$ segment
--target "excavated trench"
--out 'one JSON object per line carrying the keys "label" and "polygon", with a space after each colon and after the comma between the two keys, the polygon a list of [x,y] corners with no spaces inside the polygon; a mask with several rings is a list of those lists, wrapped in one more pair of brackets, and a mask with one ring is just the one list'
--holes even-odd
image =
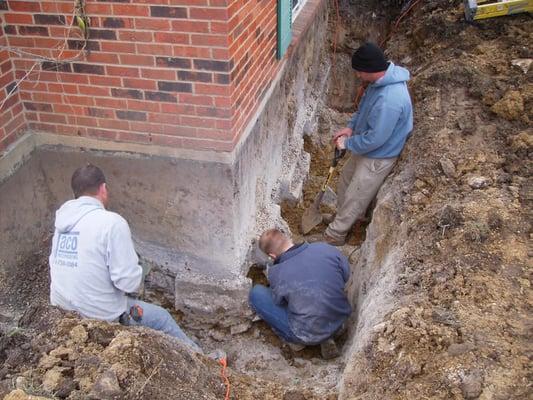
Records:
{"label": "excavated trench", "polygon": [[[237,326],[227,327],[216,325],[203,330],[188,322],[180,312],[173,314],[191,335],[208,350],[222,348],[227,352],[230,366],[237,371],[262,379],[280,383],[305,397],[296,398],[312,398],[304,396],[316,396],[320,399],[336,399],[339,395],[340,383],[346,368],[346,359],[358,346],[357,340],[363,340],[369,335],[367,323],[358,329],[357,324],[361,314],[373,313],[371,320],[376,321],[389,310],[390,298],[381,305],[383,293],[391,292],[394,278],[385,279],[373,293],[374,297],[367,293],[367,282],[392,249],[384,247],[380,258],[372,263],[374,269],[363,270],[366,258],[375,256],[372,241],[381,236],[390,229],[383,219],[383,212],[378,201],[377,210],[381,216],[377,222],[372,222],[372,212],[376,205],[375,201],[369,209],[364,220],[355,225],[342,251],[349,258],[352,265],[352,276],[347,287],[349,298],[354,307],[349,330],[337,342],[342,354],[338,359],[325,361],[321,358],[319,346],[308,347],[296,353],[280,340],[263,321],[245,322]],[[337,49],[334,62],[332,53],[326,52],[322,68],[329,72],[314,114],[304,129],[304,149],[310,156],[309,174],[305,178],[300,198],[283,200],[280,205],[283,219],[296,242],[307,240],[305,236],[301,235],[299,226],[303,211],[310,205],[328,173],[333,149],[330,139],[333,132],[344,127],[352,112],[357,85],[350,63],[352,51],[365,40],[379,41],[386,32],[392,18],[400,9],[402,2],[394,1],[385,13],[379,2],[355,5],[351,1],[340,2],[341,13],[344,17],[340,22],[335,19],[334,10],[329,10],[329,44],[333,43],[333,35],[338,35],[346,45]],[[269,285],[262,269],[252,257],[247,276],[255,284]],[[334,182],[331,194],[320,207],[323,212],[333,212],[335,208]],[[367,298],[363,307],[358,304],[361,288]],[[308,234],[312,235],[323,231],[327,227],[323,223]],[[161,302],[164,297],[151,292],[152,299]],[[383,199],[391,189],[388,185],[378,198]],[[365,243],[368,227],[371,238]]]}

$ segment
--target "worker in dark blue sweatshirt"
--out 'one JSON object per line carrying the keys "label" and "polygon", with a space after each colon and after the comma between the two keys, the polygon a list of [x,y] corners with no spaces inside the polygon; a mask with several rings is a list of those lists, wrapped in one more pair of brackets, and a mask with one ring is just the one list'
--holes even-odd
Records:
{"label": "worker in dark blue sweatshirt", "polygon": [[346,237],[352,226],[357,220],[363,217],[370,203],[376,195],[383,182],[393,168],[413,128],[413,114],[412,105],[407,85],[410,75],[408,70],[387,61],[382,50],[372,43],[365,43],[352,56],[352,67],[360,80],[368,84],[364,95],[361,100],[358,111],[354,113],[347,127],[337,132],[333,137],[337,149],[348,149],[350,156],[342,170],[337,187],[337,210],[334,218],[329,225],[322,239],[331,245],[340,246],[345,244]]}
{"label": "worker in dark blue sweatshirt", "polygon": [[347,299],[344,289],[350,275],[350,267],[347,258],[336,248],[325,243],[304,243],[295,245],[289,237],[276,228],[263,233],[259,240],[259,248],[274,260],[274,264],[268,269],[269,288],[261,285],[254,286],[249,295],[250,305],[257,315],[270,325],[276,334],[289,344],[310,345],[321,345],[323,358],[332,358],[338,355],[338,350],[332,337],[339,332],[351,312],[351,307]]}

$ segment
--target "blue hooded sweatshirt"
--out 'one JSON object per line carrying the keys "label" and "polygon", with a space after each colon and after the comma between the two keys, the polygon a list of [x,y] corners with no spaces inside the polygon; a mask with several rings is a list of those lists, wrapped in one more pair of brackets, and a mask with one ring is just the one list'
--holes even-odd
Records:
{"label": "blue hooded sweatshirt", "polygon": [[348,125],[353,131],[353,135],[346,140],[346,148],[352,152],[370,158],[393,158],[399,156],[413,127],[413,114],[411,100],[406,83],[410,77],[409,71],[390,62],[384,77],[368,86],[361,100],[358,112],[354,113]]}
{"label": "blue hooded sweatshirt", "polygon": [[274,304],[287,307],[289,326],[293,334],[306,344],[311,345],[318,344],[326,340],[336,332],[351,313],[351,308],[344,291],[345,285],[350,275],[350,268],[348,260],[337,248],[325,243],[305,243],[292,247],[276,259],[274,266],[270,267],[268,277],[272,291]]}

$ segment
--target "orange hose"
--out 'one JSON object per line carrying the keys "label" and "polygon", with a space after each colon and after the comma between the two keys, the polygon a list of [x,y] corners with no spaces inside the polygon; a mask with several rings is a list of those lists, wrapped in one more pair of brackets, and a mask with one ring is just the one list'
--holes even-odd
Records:
{"label": "orange hose", "polygon": [[227,364],[227,360],[224,358],[219,360],[219,363],[222,367],[221,372],[221,376],[226,387],[225,400],[229,400],[230,398],[230,391],[231,387],[229,379],[227,376],[226,372]]}

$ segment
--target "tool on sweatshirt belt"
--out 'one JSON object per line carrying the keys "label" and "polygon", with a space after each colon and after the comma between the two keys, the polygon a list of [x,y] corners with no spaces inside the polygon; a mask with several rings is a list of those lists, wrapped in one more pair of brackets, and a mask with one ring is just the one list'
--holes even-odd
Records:
{"label": "tool on sweatshirt belt", "polygon": [[467,21],[471,21],[489,18],[509,15],[526,12],[533,13],[533,0],[501,0],[497,1],[493,0],[463,0],[465,11],[465,17]]}
{"label": "tool on sweatshirt belt", "polygon": [[346,150],[340,150],[335,148],[334,156],[325,182],[320,191],[315,198],[313,204],[309,208],[305,210],[302,216],[301,226],[301,230],[304,235],[308,233],[323,221],[323,217],[320,211],[320,206],[328,185],[329,185],[339,161],[342,159],[345,154]]}
{"label": "tool on sweatshirt belt", "polygon": [[129,312],[125,312],[119,317],[119,321],[121,325],[129,326],[130,324],[130,320],[132,319],[137,322],[141,322],[143,315],[143,311],[142,307],[138,305],[131,306]]}

